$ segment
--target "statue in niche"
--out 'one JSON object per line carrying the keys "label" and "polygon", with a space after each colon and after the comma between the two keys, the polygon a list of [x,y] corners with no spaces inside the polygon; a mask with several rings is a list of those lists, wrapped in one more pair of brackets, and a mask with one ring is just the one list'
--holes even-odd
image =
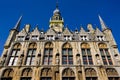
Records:
{"label": "statue in niche", "polygon": [[22,64],[24,55],[24,50],[23,52],[20,56],[20,59],[18,63],[21,67]]}
{"label": "statue in niche", "polygon": [[39,66],[41,61],[41,54],[39,53],[36,61],[36,65]]}
{"label": "statue in niche", "polygon": [[0,59],[0,65],[3,66],[5,62],[6,58],[4,55],[3,58]]}
{"label": "statue in niche", "polygon": [[101,63],[100,59],[99,54],[96,54],[97,64],[100,65],[101,65]]}
{"label": "statue in niche", "polygon": [[77,64],[80,64],[80,57],[78,57],[77,60]]}
{"label": "statue in niche", "polygon": [[56,63],[58,66],[59,62],[59,58],[56,58]]}

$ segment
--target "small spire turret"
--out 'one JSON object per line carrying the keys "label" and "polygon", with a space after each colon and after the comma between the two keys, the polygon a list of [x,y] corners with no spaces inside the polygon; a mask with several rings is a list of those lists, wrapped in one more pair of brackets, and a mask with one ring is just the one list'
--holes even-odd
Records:
{"label": "small spire turret", "polygon": [[108,28],[104,22],[100,15],[98,15],[100,22],[103,32],[105,29],[109,29]]}
{"label": "small spire turret", "polygon": [[15,29],[15,30],[19,31],[20,27],[21,19],[22,21],[22,17],[21,15],[13,29]]}

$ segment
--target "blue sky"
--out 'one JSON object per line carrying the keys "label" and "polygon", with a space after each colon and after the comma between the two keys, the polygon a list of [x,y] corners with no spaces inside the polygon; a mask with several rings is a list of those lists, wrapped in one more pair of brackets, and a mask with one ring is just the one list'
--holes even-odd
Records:
{"label": "blue sky", "polygon": [[[85,29],[87,28],[87,24],[91,23],[95,29],[96,26],[100,28],[100,22],[99,24],[98,14],[100,14],[107,26],[112,29],[113,34],[118,45],[119,48],[120,46],[120,36],[119,32],[120,22],[120,0],[58,0],[59,4],[59,8],[64,19],[65,23],[65,25],[67,24],[70,29],[73,30],[76,28],[80,29],[81,24]],[[56,6],[56,0],[1,0],[0,3],[0,46],[0,54],[2,53],[4,44],[8,36],[9,32],[9,30],[13,28],[17,21],[20,16],[23,15],[23,17],[21,25],[21,29],[23,28],[25,24],[31,24],[31,29],[33,29],[37,24],[39,25],[39,29],[42,29],[47,30],[49,26],[49,20],[50,18],[53,14],[53,12]]]}

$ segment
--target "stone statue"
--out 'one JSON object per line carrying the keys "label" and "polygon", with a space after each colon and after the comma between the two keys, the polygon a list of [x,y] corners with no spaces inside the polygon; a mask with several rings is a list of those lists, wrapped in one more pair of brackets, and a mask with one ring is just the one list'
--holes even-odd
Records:
{"label": "stone statue", "polygon": [[39,66],[40,64],[40,60],[41,62],[40,57],[38,57],[36,61],[36,65]]}
{"label": "stone statue", "polygon": [[22,65],[23,57],[24,56],[20,56],[20,59],[18,64],[21,66]]}
{"label": "stone statue", "polygon": [[77,58],[77,64],[80,64],[80,58]]}
{"label": "stone statue", "polygon": [[3,66],[5,62],[6,57],[4,57],[0,59],[0,65]]}
{"label": "stone statue", "polygon": [[59,64],[59,58],[56,58],[56,64]]}

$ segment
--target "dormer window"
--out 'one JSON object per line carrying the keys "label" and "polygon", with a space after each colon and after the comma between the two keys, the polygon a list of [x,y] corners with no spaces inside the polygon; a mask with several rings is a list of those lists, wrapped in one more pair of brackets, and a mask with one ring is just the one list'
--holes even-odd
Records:
{"label": "dormer window", "polygon": [[88,39],[88,37],[86,36],[80,36],[80,40],[83,41],[87,41]]}
{"label": "dormer window", "polygon": [[100,41],[104,41],[104,36],[97,36],[97,40]]}
{"label": "dormer window", "polygon": [[64,35],[64,40],[72,40],[72,37],[68,35],[66,35],[65,37]]}
{"label": "dormer window", "polygon": [[55,37],[52,35],[47,35],[47,40],[55,40]]}
{"label": "dormer window", "polygon": [[58,36],[61,36],[61,32],[58,32]]}
{"label": "dormer window", "polygon": [[24,36],[18,36],[17,40],[19,41],[23,41],[24,40]]}
{"label": "dormer window", "polygon": [[38,40],[38,36],[37,35],[33,35],[31,39],[34,40]]}

